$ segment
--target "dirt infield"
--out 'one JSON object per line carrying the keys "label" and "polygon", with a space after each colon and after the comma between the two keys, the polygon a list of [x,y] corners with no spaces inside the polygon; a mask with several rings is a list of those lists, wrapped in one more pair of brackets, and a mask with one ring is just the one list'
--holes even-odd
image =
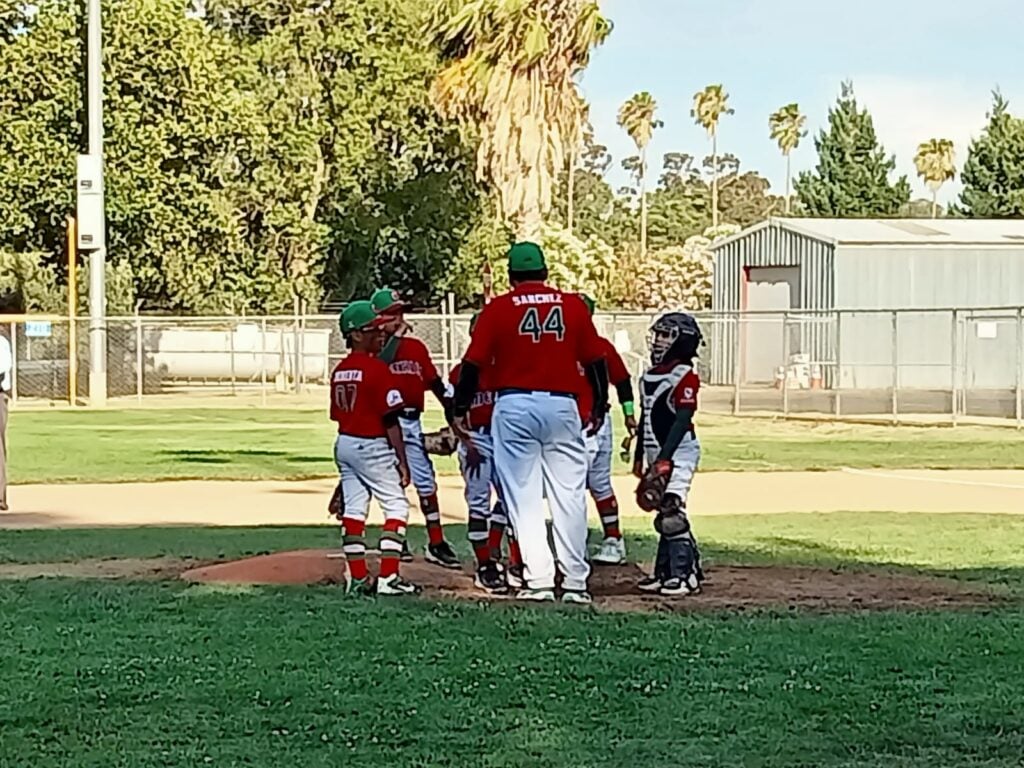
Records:
{"label": "dirt infield", "polygon": [[[649,612],[697,609],[736,609],[764,607],[797,607],[832,611],[929,608],[984,605],[996,599],[990,594],[951,581],[904,574],[789,567],[753,567],[715,566],[710,572],[706,590],[698,596],[671,600],[639,594],[635,585],[644,572],[638,565],[595,568],[590,583],[597,607],[615,611]],[[341,584],[344,576],[344,563],[336,553],[325,550],[301,550],[254,557],[195,568],[182,573],[182,579],[196,583],[264,585]],[[447,571],[421,562],[403,564],[404,576],[423,587],[426,598],[493,600],[473,587],[472,573]]]}
{"label": "dirt infield", "polygon": [[[21,486],[10,489],[11,512],[0,514],[0,528],[55,528],[89,526],[182,525],[279,525],[318,524],[327,522],[325,507],[335,483],[331,479],[294,482],[246,481],[193,481],[121,484]],[[854,511],[1024,513],[1024,470],[920,471],[847,470],[823,472],[710,472],[699,475],[691,496],[691,507],[700,515],[758,513]],[[447,522],[466,522],[461,478],[440,478],[440,505]],[[613,480],[625,514],[638,514],[632,503],[635,479],[619,476]],[[420,515],[414,510],[412,520],[418,523]],[[379,514],[371,510],[371,521]]]}
{"label": "dirt infield", "polygon": [[[670,611],[798,608],[830,612],[870,610],[906,610],[975,607],[996,603],[1002,599],[982,587],[918,575],[885,571],[844,570],[804,567],[780,567],[714,566],[709,570],[707,583],[701,595],[671,600],[640,594],[635,585],[645,571],[637,564],[595,568],[590,582],[596,605],[601,610],[644,613]],[[231,561],[205,561],[168,557],[145,559],[90,559],[50,563],[0,564],[0,579],[13,580],[44,578],[105,579],[145,581],[182,579],[190,583],[247,586],[340,585],[344,579],[344,561],[337,551],[315,549],[275,553]],[[453,572],[419,561],[402,565],[404,576],[423,587],[425,599],[507,600],[488,596],[475,588],[471,571]],[[371,567],[376,569],[375,557],[370,555]]]}

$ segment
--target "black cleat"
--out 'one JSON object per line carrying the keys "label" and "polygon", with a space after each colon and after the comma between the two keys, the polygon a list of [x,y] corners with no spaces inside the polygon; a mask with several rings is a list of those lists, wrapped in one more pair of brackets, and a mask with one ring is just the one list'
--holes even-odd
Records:
{"label": "black cleat", "polygon": [[404,541],[403,544],[400,559],[401,562],[411,562],[415,559],[407,541]]}
{"label": "black cleat", "polygon": [[640,591],[647,593],[659,593],[664,583],[660,577],[651,575],[641,579],[637,586]]}
{"label": "black cleat", "polygon": [[503,576],[494,563],[487,563],[477,569],[474,581],[475,587],[493,595],[504,595],[508,594],[509,590],[508,586]]}
{"label": "black cleat", "polygon": [[447,541],[443,541],[437,544],[432,544],[428,545],[425,556],[426,561],[444,568],[454,570],[461,570],[461,563],[454,551]]}
{"label": "black cleat", "polygon": [[505,575],[508,586],[515,589],[520,589],[524,587],[525,583],[523,566],[520,564],[511,564],[507,567]]}

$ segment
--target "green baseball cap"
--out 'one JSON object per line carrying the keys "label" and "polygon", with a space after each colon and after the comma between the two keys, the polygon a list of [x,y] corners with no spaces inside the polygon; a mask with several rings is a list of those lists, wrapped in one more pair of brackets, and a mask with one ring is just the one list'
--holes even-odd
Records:
{"label": "green baseball cap", "polygon": [[370,301],[361,300],[353,302],[346,306],[341,315],[339,324],[343,335],[375,326],[379,321],[373,306]]}
{"label": "green baseball cap", "polygon": [[513,245],[508,252],[508,272],[527,272],[538,271],[546,268],[546,262],[542,249],[537,244],[529,242],[521,242]]}
{"label": "green baseball cap", "polygon": [[382,288],[375,291],[372,295],[370,301],[373,311],[379,314],[388,312],[401,310],[408,306],[408,303],[403,301],[399,293],[393,289],[387,288]]}
{"label": "green baseball cap", "polygon": [[581,299],[585,305],[590,315],[593,315],[596,309],[596,303],[594,299],[588,295],[584,294],[580,294]]}

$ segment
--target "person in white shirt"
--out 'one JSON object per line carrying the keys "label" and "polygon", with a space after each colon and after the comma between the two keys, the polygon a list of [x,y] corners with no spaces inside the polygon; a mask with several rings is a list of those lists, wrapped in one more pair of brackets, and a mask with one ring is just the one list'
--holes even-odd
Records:
{"label": "person in white shirt", "polygon": [[0,512],[8,511],[7,494],[7,465],[6,432],[8,416],[8,406],[11,389],[13,360],[11,344],[6,335],[0,333]]}

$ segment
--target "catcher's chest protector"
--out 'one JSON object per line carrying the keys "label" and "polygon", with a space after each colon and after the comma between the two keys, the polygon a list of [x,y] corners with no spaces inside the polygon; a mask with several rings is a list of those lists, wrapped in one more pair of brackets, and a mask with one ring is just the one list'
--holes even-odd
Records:
{"label": "catcher's chest protector", "polygon": [[645,373],[641,380],[641,394],[644,420],[643,441],[646,448],[659,449],[667,438],[675,420],[676,412],[673,395],[684,376],[692,370],[691,366],[681,363],[672,369],[665,371],[652,368]]}

